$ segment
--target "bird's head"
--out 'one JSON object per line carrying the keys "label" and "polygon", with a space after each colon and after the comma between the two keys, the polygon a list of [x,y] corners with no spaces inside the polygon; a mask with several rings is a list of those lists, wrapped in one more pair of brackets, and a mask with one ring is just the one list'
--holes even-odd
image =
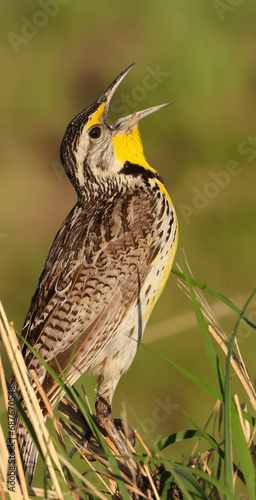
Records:
{"label": "bird's head", "polygon": [[75,188],[79,198],[83,197],[83,193],[88,185],[88,180],[99,182],[105,177],[125,175],[127,165],[137,165],[147,170],[155,172],[149,165],[144,157],[142,144],[138,126],[139,120],[169,104],[163,104],[141,111],[137,111],[130,115],[120,118],[111,125],[106,122],[111,99],[118,86],[134,64],[132,64],[122,72],[110,85],[97,101],[77,115],[68,126],[61,145],[61,161],[68,176]]}

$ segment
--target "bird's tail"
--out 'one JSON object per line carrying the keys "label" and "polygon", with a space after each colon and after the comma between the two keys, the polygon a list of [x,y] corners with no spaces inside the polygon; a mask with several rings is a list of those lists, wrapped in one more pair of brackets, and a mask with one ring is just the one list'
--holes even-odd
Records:
{"label": "bird's tail", "polygon": [[28,484],[30,487],[34,475],[38,456],[38,452],[36,447],[31,436],[28,431],[20,415],[18,413],[17,419],[16,434],[18,447],[19,447],[24,474],[27,470],[28,476]]}

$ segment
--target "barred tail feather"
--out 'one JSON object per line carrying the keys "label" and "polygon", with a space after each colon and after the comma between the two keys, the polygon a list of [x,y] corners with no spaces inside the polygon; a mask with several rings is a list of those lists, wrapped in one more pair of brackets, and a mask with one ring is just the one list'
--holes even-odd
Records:
{"label": "barred tail feather", "polygon": [[17,419],[16,431],[17,441],[20,452],[22,464],[24,472],[28,471],[28,484],[30,487],[34,475],[38,456],[38,452],[34,443],[19,413]]}

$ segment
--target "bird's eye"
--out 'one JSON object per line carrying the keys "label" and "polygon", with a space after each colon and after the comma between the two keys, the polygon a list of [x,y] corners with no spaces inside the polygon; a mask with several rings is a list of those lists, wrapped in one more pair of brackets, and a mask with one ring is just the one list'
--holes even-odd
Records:
{"label": "bird's eye", "polygon": [[89,136],[94,139],[95,139],[99,138],[102,132],[100,127],[98,126],[94,126],[96,127],[92,127],[89,131]]}

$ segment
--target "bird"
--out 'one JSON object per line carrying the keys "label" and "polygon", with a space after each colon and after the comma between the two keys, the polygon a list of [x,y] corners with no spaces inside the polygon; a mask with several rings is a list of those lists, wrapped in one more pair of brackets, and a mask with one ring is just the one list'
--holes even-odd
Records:
{"label": "bird", "polygon": [[[96,101],[73,118],[67,128],[61,144],[60,155],[62,165],[77,194],[77,202],[64,221],[53,241],[22,329],[22,336],[27,341],[21,343],[22,354],[28,371],[34,370],[49,402],[54,409],[61,397],[61,389],[44,366],[28,347],[28,343],[58,375],[72,386],[83,373],[97,374],[97,385],[95,403],[97,424],[116,440],[119,451],[123,450],[121,440],[113,422],[112,403],[114,393],[120,378],[129,368],[135,356],[151,312],[164,287],[172,267],[178,241],[178,223],[175,210],[163,179],[145,159],[138,123],[141,119],[169,104],[161,104],[118,119],[112,124],[107,123],[108,113],[112,97],[121,82],[132,68],[132,64],[121,72]],[[37,451],[18,411],[16,417],[16,434],[24,471],[28,470],[28,484],[31,484],[37,460]],[[45,405],[32,379],[31,383],[37,397],[45,420],[47,416]],[[17,383],[13,375],[9,385],[16,387]]]}

